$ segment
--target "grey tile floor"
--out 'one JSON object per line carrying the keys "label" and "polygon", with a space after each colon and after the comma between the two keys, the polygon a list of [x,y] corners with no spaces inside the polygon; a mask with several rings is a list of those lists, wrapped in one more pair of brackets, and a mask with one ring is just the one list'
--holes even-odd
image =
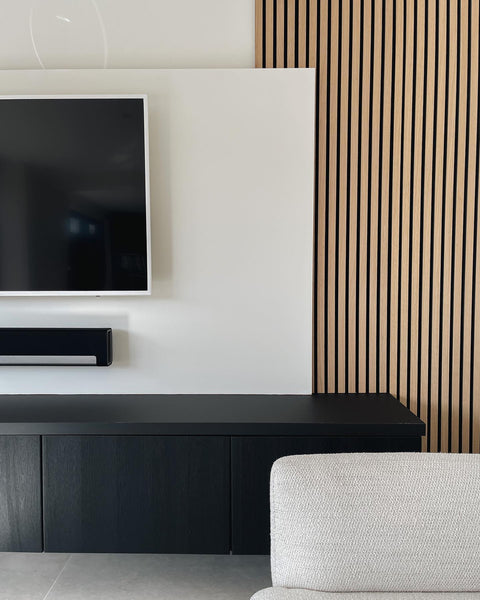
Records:
{"label": "grey tile floor", "polygon": [[0,600],[193,600],[248,600],[255,591],[270,585],[269,556],[153,555],[131,554],[52,554],[0,553]]}

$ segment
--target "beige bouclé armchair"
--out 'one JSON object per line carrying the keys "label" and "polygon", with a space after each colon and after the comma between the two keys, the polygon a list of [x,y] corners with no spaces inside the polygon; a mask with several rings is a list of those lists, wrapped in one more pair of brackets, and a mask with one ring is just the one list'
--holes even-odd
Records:
{"label": "beige boucl\u00e9 armchair", "polygon": [[273,587],[257,592],[251,600],[480,600],[480,455],[402,453],[366,454],[293,455],[281,458],[273,465],[270,484],[271,518],[271,567]]}

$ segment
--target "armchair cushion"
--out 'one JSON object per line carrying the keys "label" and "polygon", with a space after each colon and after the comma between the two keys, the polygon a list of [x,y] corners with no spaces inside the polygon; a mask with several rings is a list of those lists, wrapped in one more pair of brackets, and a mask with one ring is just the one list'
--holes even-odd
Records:
{"label": "armchair cushion", "polygon": [[[271,558],[273,586],[330,592],[462,592],[480,592],[480,455],[468,455],[405,453],[368,454],[296,455],[282,458],[273,465],[271,476]],[[263,593],[256,600],[285,599],[320,600],[341,599],[341,595],[325,595],[313,596],[314,592],[301,592],[304,596],[274,589]],[[390,598],[385,595],[356,595],[344,598]],[[479,595],[450,595],[443,598],[473,598]],[[407,594],[400,597],[416,600],[415,596]]]}

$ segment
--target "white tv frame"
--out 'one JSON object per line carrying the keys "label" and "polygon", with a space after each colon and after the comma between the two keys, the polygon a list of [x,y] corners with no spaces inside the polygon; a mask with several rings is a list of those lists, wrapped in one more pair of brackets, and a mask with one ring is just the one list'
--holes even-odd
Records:
{"label": "white tv frame", "polygon": [[0,95],[0,100],[33,99],[143,99],[144,131],[145,169],[145,196],[147,259],[147,290],[121,290],[77,291],[73,290],[69,291],[0,291],[0,296],[94,296],[98,297],[103,296],[132,296],[151,295],[152,278],[151,257],[151,228],[150,205],[149,142],[148,99],[147,94],[61,94],[57,95]]}

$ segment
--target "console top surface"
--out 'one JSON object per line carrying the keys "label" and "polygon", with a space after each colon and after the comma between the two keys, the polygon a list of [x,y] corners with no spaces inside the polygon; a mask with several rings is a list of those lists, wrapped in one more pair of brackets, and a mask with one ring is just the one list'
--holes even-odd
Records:
{"label": "console top surface", "polygon": [[162,394],[134,395],[0,395],[0,434],[33,434],[37,435],[58,434],[79,434],[112,435],[117,434],[150,435],[385,435],[418,436],[425,434],[425,424],[390,394],[252,395],[166,395]]}

